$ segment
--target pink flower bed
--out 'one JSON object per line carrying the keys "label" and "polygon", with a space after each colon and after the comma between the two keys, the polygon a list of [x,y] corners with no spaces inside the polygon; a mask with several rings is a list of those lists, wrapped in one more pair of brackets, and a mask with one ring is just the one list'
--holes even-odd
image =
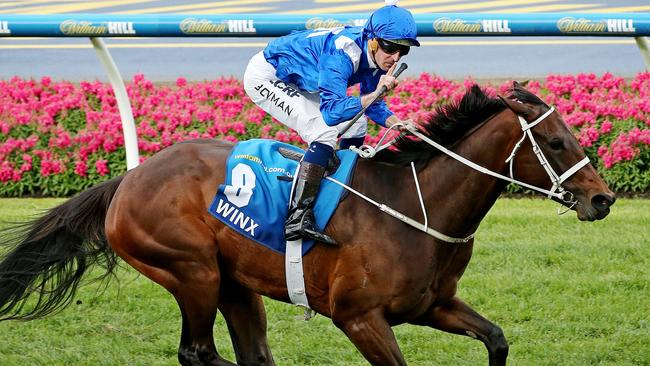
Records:
{"label": "pink flower bed", "polygon": [[[99,82],[54,82],[47,76],[38,81],[14,78],[0,82],[0,196],[15,196],[37,194],[60,196],[73,194],[110,177],[124,173],[125,168],[124,141],[118,108],[110,85]],[[548,103],[557,107],[603,175],[615,189],[631,191],[650,191],[650,126],[650,73],[641,73],[630,81],[608,74],[601,76],[586,74],[571,76],[549,75],[543,83],[532,81],[527,87]],[[252,103],[246,95],[240,81],[233,78],[191,83],[180,77],[174,85],[157,85],[138,74],[127,87],[137,125],[138,143],[142,160],[177,142],[197,138],[221,139],[235,141],[253,138],[270,138],[294,144],[303,143],[299,136],[278,123]],[[438,105],[459,100],[473,81],[456,82],[424,73],[418,78],[404,80],[387,102],[399,117],[425,121]],[[505,93],[511,82],[500,85],[484,85],[489,94]],[[375,142],[380,128],[374,124],[366,142]]]}

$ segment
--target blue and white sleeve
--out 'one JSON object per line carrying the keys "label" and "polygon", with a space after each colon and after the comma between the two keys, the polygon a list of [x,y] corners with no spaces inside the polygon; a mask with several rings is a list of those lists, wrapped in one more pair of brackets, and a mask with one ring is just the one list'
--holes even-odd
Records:
{"label": "blue and white sleeve", "polygon": [[327,125],[333,126],[352,119],[362,108],[360,97],[352,96],[347,95],[348,82],[354,71],[352,62],[349,57],[342,51],[336,51],[330,54],[323,54],[319,62],[319,80],[320,104],[320,110]]}
{"label": "blue and white sleeve", "polygon": [[[370,105],[366,110],[365,114],[376,123],[384,127],[386,121],[390,116],[394,114],[388,107],[383,99],[380,100]],[[361,83],[361,94],[363,95],[371,93],[376,89],[378,83],[379,75],[376,77],[371,79],[365,80]]]}

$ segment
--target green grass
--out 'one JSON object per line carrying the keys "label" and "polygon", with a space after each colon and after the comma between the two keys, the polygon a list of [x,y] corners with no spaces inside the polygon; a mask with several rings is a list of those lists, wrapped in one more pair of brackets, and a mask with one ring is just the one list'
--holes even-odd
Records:
{"label": "green grass", "polygon": [[[482,224],[478,233],[474,256],[460,284],[459,295],[479,312],[502,327],[511,346],[509,360],[512,365],[650,365],[650,200],[619,200],[606,220],[593,223],[578,222],[573,212],[557,217],[554,204],[549,201],[524,199],[501,199]],[[78,292],[75,303],[61,313],[35,322],[0,322],[0,365],[175,365],[181,317],[172,297],[154,283],[130,270],[122,270],[102,294],[96,284],[84,287]],[[364,360],[341,332],[321,315],[308,323],[298,319],[302,312],[293,306],[268,300],[267,305],[270,342],[277,365],[366,365]],[[472,339],[417,326],[403,325],[394,329],[409,365],[458,365],[487,364],[487,352],[481,343]],[[2,199],[0,203],[0,219],[10,221],[21,219],[63,201],[50,199]],[[220,353],[232,360],[233,355],[223,319],[219,317],[214,331]]]}

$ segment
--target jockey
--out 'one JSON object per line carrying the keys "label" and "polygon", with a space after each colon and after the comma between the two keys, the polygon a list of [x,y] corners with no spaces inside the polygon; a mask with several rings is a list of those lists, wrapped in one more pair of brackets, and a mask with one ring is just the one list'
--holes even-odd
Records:
{"label": "jockey", "polygon": [[[328,162],[333,156],[339,133],[354,116],[377,97],[382,86],[390,90],[397,86],[397,80],[392,75],[400,58],[408,53],[411,46],[419,46],[416,23],[410,12],[395,5],[396,1],[387,0],[387,5],[379,9],[372,14],[364,27],[346,27],[300,31],[271,41],[264,50],[253,56],[248,65],[244,77],[244,87],[252,101],[276,119],[297,132],[302,139],[308,143],[308,148],[300,164],[285,229],[285,240],[296,240],[302,236],[333,245],[337,242],[316,228],[312,207]],[[392,113],[380,97],[379,100],[368,107],[365,114],[381,126],[388,127],[401,121]],[[341,137],[340,148],[363,144],[367,129],[367,120],[363,116]],[[361,96],[347,96],[347,88],[360,83]]]}

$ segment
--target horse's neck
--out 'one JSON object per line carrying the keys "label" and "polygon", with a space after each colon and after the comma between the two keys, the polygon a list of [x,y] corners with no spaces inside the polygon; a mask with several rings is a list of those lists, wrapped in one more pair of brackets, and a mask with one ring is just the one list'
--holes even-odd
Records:
{"label": "horse's neck", "polygon": [[[507,183],[470,168],[450,157],[442,153],[432,159],[419,175],[420,186],[422,187],[425,201],[428,208],[430,226],[448,235],[456,237],[464,237],[476,231],[480,222],[491,208]],[[506,159],[518,137],[515,122],[508,119],[509,114],[502,113],[461,141],[453,150],[467,159],[495,172],[504,173],[507,169]]]}
{"label": "horse's neck", "polygon": [[[453,237],[464,237],[475,232],[480,222],[491,208],[506,185],[505,182],[479,172],[442,153],[431,159],[426,167],[416,174],[422,193],[428,220],[429,227]],[[403,167],[387,166],[370,161],[359,164],[355,179],[354,187],[376,201],[384,204],[422,223],[423,215],[411,167],[407,166]],[[503,174],[507,174],[507,165],[505,161],[521,134],[516,121],[512,113],[504,111],[466,137],[453,148],[454,152],[488,169]]]}

